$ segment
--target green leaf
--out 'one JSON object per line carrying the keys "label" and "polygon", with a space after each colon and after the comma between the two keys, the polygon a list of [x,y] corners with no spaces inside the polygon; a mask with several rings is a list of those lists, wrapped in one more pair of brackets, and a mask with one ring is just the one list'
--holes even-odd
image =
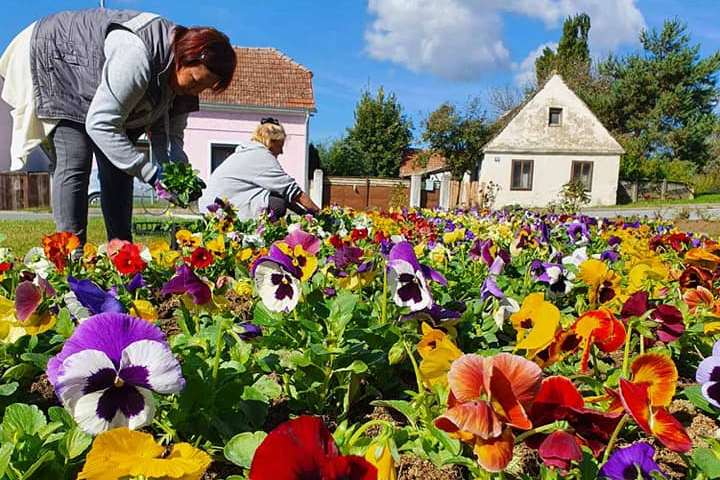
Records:
{"label": "green leaf", "polygon": [[39,353],[24,353],[21,355],[21,359],[32,364],[40,370],[46,370],[47,364],[50,358],[50,355]]}
{"label": "green leaf", "polygon": [[3,443],[0,446],[0,478],[4,478],[5,473],[10,463],[11,457],[14,450],[14,444],[7,442],[9,443]]}
{"label": "green leaf", "polygon": [[266,375],[259,378],[253,385],[254,388],[265,396],[269,400],[275,399],[281,396],[282,392],[281,386],[273,379],[269,376]]}
{"label": "green leaf", "polygon": [[67,339],[71,336],[73,332],[75,327],[73,322],[69,311],[66,307],[60,310],[58,315],[57,320],[55,327],[55,331],[63,337]]}
{"label": "green leaf", "polygon": [[338,372],[350,371],[356,374],[361,374],[367,372],[368,368],[367,364],[360,360],[355,360],[347,367],[335,370]]}
{"label": "green leaf", "polygon": [[249,468],[251,464],[255,451],[268,434],[262,431],[257,432],[244,432],[234,436],[225,446],[224,451],[224,455],[227,460],[235,464],[244,468]]}
{"label": "green leaf", "polygon": [[21,363],[11,367],[6,370],[2,376],[3,379],[12,380],[20,380],[26,378],[32,378],[37,370],[32,364],[25,363]]}
{"label": "green leaf", "polygon": [[416,420],[416,409],[408,401],[400,400],[377,400],[370,403],[374,406],[380,406],[393,409],[399,412],[404,415],[414,427]]}
{"label": "green leaf", "polygon": [[3,438],[8,441],[16,442],[23,436],[31,436],[36,434],[48,424],[44,415],[37,406],[17,403],[11,405],[6,408],[2,423]]}
{"label": "green leaf", "polygon": [[692,385],[694,386],[687,387],[683,390],[683,394],[693,405],[702,410],[708,413],[715,415],[718,413],[718,410],[711,405],[703,395],[701,389],[701,385]]}
{"label": "green leaf", "polygon": [[352,318],[353,313],[357,304],[359,297],[348,291],[341,291],[332,301],[330,307],[330,312],[327,321],[328,328],[334,338],[339,339],[343,336],[345,328]]}
{"label": "green leaf", "polygon": [[18,382],[11,382],[11,383],[0,385],[0,396],[9,396],[13,394],[17,389],[19,385]]}
{"label": "green leaf", "polygon": [[61,423],[66,427],[73,427],[76,423],[75,421],[68,411],[61,407],[53,406],[48,409],[48,416],[52,422],[57,422]]}
{"label": "green leaf", "polygon": [[696,448],[692,454],[692,459],[696,466],[698,466],[709,479],[713,479],[720,478],[720,460],[710,448]]}
{"label": "green leaf", "polygon": [[262,302],[257,302],[253,311],[253,318],[252,323],[261,326],[273,326],[279,324],[279,317],[272,312],[268,310]]}
{"label": "green leaf", "polygon": [[92,436],[85,433],[77,427],[73,427],[64,437],[63,441],[60,445],[60,450],[64,457],[71,460],[79,456],[89,447],[92,442]]}

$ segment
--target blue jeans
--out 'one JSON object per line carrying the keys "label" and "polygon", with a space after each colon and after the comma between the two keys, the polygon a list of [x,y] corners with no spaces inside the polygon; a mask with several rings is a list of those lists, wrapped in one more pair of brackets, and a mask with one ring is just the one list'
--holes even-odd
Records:
{"label": "blue jeans", "polygon": [[[84,246],[87,235],[88,209],[88,188],[94,153],[98,168],[101,193],[101,203],[108,241],[115,238],[132,242],[133,178],[113,165],[89,137],[83,124],[66,120],[61,120],[50,137],[54,152],[51,152],[52,198],[53,217],[58,231],[69,231],[76,234]],[[136,131],[135,140],[141,134]]]}

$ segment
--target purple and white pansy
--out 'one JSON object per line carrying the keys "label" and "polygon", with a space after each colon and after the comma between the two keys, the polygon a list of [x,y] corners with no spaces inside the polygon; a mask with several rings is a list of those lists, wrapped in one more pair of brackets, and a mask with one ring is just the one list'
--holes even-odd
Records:
{"label": "purple and white pansy", "polygon": [[154,404],[153,393],[170,394],[180,392],[185,385],[180,365],[172,353],[161,330],[144,320],[120,313],[103,313],[91,317],[79,325],[58,354],[49,360],[47,371],[48,377],[64,407],[71,413],[82,430],[93,435],[118,427],[139,428],[150,423],[154,415]]}
{"label": "purple and white pansy", "polygon": [[388,271],[388,282],[393,293],[393,299],[398,306],[405,307],[410,307],[411,311],[417,311],[429,308],[434,304],[429,286],[429,281],[434,281],[443,285],[447,285],[447,280],[437,271],[425,265],[420,264],[410,243],[406,241],[402,241],[395,244],[389,254],[387,267]]}
{"label": "purple and white pansy", "polygon": [[720,408],[720,340],[714,344],[711,356],[706,358],[700,363],[696,372],[696,380],[701,386],[701,390],[704,397],[714,406]]}
{"label": "purple and white pansy", "polygon": [[267,255],[258,259],[253,266],[252,272],[257,290],[265,306],[270,310],[276,312],[288,312],[293,310],[299,301],[301,290],[300,284],[301,272],[299,268],[294,265],[292,259],[286,255],[276,246],[272,244]]}

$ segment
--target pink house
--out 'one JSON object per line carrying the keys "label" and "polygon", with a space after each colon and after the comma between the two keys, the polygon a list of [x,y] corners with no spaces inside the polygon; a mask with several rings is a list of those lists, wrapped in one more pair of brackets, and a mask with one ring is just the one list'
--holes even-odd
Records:
{"label": "pink house", "polygon": [[[278,159],[287,172],[294,177],[304,190],[308,192],[309,165],[308,161],[309,131],[309,119],[316,110],[312,82],[312,72],[274,48],[249,48],[235,47],[238,65],[234,79],[226,91],[218,95],[202,95],[200,111],[190,115],[185,133],[185,150],[193,166],[206,181],[214,169],[232,153],[237,143],[248,140],[261,118],[271,116],[278,119],[284,126],[287,136],[284,152]],[[8,105],[0,100],[0,171],[9,170],[10,165],[9,142],[12,127]]]}
{"label": "pink house", "polygon": [[247,48],[235,47],[238,63],[235,76],[229,88],[220,95],[202,95],[200,111],[190,115],[185,133],[185,150],[193,165],[204,179],[233,151],[238,142],[247,141],[262,117],[271,116],[278,119],[284,126],[287,136],[283,154],[279,158],[280,163],[305,191],[309,190],[309,167],[308,156],[310,116],[316,111],[312,82],[312,72],[274,48]]}

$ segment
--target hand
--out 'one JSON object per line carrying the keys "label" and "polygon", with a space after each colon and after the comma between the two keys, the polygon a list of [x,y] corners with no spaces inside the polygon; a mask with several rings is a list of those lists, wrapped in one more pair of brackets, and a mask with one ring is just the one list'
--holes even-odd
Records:
{"label": "hand", "polygon": [[191,202],[194,201],[198,200],[202,195],[202,191],[206,189],[207,187],[206,183],[202,180],[198,178],[198,184],[200,185],[201,189],[202,190],[195,191],[191,194],[189,199]]}
{"label": "hand", "polygon": [[156,193],[159,198],[167,201],[177,206],[183,206],[177,196],[170,192],[165,188],[160,180],[156,180],[154,186]]}

